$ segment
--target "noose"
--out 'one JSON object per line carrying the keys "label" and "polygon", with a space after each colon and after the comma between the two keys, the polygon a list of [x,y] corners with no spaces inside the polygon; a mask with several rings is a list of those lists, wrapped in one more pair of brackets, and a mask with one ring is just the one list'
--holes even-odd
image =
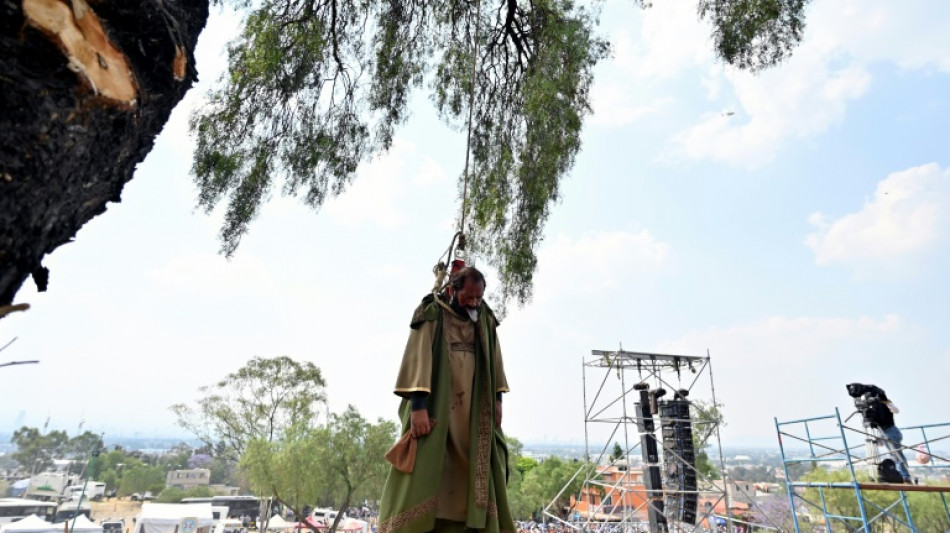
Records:
{"label": "noose", "polygon": [[[462,203],[458,231],[454,234],[449,246],[440,258],[433,269],[436,279],[433,288],[433,293],[437,294],[445,288],[445,279],[449,272],[446,261],[451,262],[451,269],[453,273],[465,267],[466,261],[466,252],[467,243],[465,231],[467,218],[468,204],[468,192],[474,108],[475,89],[477,82],[477,74],[479,43],[480,15],[480,0],[476,0],[475,5],[473,41],[472,46],[472,63],[469,96],[469,111],[467,119],[467,133],[465,159],[463,175]],[[455,251],[455,260],[451,258]]]}

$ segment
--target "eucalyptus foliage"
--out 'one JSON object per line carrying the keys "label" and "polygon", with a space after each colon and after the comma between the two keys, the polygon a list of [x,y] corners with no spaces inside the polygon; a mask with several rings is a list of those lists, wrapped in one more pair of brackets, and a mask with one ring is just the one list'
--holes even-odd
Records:
{"label": "eucalyptus foliage", "polygon": [[[303,508],[315,505],[332,505],[340,510],[332,524],[328,524],[330,533],[336,531],[345,510],[358,501],[375,501],[382,491],[390,465],[384,458],[386,452],[398,438],[398,427],[395,422],[379,419],[374,423],[367,420],[351,405],[342,414],[333,414],[327,425],[320,427],[295,425],[274,441],[257,437],[249,441],[240,464],[252,486],[259,494],[271,496],[292,510],[297,517],[304,516]],[[318,528],[307,524],[311,531],[318,532]]]}
{"label": "eucalyptus foliage", "polygon": [[242,367],[214,384],[199,388],[200,397],[196,401],[196,405],[181,403],[171,406],[180,426],[191,432],[211,449],[220,444],[222,455],[229,454],[234,459],[240,458],[250,440],[259,439],[272,442],[292,427],[316,422],[320,410],[325,407],[325,382],[319,368],[309,361],[297,361],[286,356],[267,358],[257,356],[251,359]]}
{"label": "eucalyptus foliage", "polygon": [[[397,127],[406,120],[412,90],[427,89],[443,120],[463,132],[470,113],[473,125],[467,211],[462,215],[471,250],[487,257],[501,277],[502,297],[524,302],[529,298],[544,224],[580,148],[580,133],[589,108],[594,66],[609,53],[608,43],[596,34],[598,1],[586,8],[570,0],[363,0],[232,0],[246,15],[241,35],[229,47],[229,70],[191,122],[198,144],[192,161],[201,206],[208,211],[225,202],[225,220],[221,232],[223,253],[232,255],[264,202],[275,192],[298,197],[316,210],[328,198],[344,191],[362,162],[390,148]],[[743,68],[760,69],[782,60],[802,37],[804,0],[700,0],[698,12],[713,23],[717,53],[726,61]]]}
{"label": "eucalyptus foliage", "polygon": [[809,0],[699,0],[699,12],[701,17],[709,19],[713,26],[713,38],[717,54],[729,64],[742,68],[757,71],[779,63],[788,57],[803,37],[805,25],[804,11]]}

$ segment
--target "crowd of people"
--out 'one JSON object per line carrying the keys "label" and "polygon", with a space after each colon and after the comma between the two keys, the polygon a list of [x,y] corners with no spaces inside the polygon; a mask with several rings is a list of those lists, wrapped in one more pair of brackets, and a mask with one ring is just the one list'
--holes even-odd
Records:
{"label": "crowd of people", "polygon": [[[541,523],[533,521],[516,522],[518,533],[649,533],[650,529],[648,523],[619,525],[608,523],[598,524],[594,527],[575,526],[564,522],[552,521]],[[715,530],[710,530],[702,526],[695,528],[691,526],[682,530],[671,528],[670,533],[688,532],[707,533],[726,533],[727,529],[725,525],[720,525]],[[748,533],[747,525],[733,525],[733,533]]]}

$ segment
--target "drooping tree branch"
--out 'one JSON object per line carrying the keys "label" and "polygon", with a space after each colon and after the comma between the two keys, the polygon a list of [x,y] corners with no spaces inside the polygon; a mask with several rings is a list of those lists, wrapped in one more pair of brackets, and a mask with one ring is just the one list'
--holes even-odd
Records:
{"label": "drooping tree branch", "polygon": [[[528,301],[545,222],[580,149],[580,134],[589,108],[594,66],[607,55],[608,44],[596,34],[597,12],[570,0],[451,0],[435,3],[422,0],[367,0],[351,3],[329,0],[315,4],[301,0],[264,0],[249,11],[243,33],[231,48],[229,71],[192,123],[199,140],[193,168],[200,191],[199,204],[209,211],[222,202],[227,204],[222,240],[223,253],[232,254],[278,180],[283,194],[300,195],[314,210],[347,187],[362,162],[390,148],[396,127],[407,119],[409,95],[429,82],[432,98],[442,118],[455,128],[464,129],[472,100],[473,133],[471,149],[469,243],[476,252],[484,255],[500,274],[503,300]],[[699,15],[713,21],[717,50],[724,60],[754,70],[782,60],[801,38],[803,0],[699,0]],[[300,18],[294,14],[311,9],[313,15]]]}

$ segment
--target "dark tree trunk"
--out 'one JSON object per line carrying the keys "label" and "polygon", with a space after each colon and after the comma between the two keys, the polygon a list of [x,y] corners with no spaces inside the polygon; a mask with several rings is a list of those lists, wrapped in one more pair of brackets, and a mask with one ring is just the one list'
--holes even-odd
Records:
{"label": "dark tree trunk", "polygon": [[332,524],[329,528],[328,533],[335,533],[338,529],[340,523],[345,512],[349,507],[349,506],[353,491],[352,487],[348,487],[347,493],[341,506],[338,511],[337,515],[334,520]]}
{"label": "dark tree trunk", "polygon": [[208,15],[208,0],[0,0],[0,306],[10,303],[26,279],[32,275],[40,290],[45,290],[49,272],[40,264],[45,255],[73,239],[83,224],[105,211],[107,202],[118,202],[124,185],[133,177],[134,168],[146,157],[171,112],[197,78],[193,52]]}

